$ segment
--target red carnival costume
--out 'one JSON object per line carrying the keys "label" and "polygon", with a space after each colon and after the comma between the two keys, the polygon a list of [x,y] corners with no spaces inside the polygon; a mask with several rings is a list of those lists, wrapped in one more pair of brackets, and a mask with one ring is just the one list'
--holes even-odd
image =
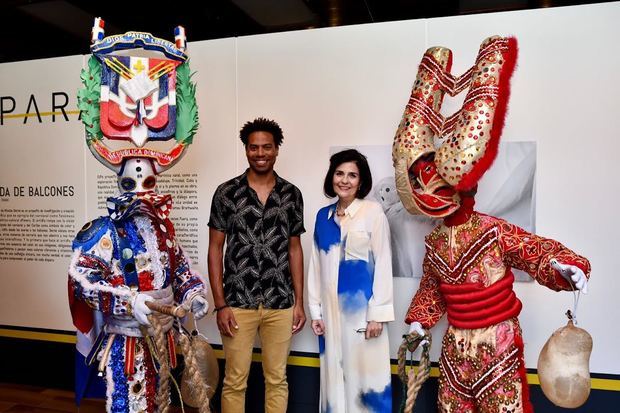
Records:
{"label": "red carnival costume", "polygon": [[[394,141],[393,154],[398,192],[405,207],[411,213],[444,218],[444,222],[427,236],[422,280],[408,311],[406,321],[415,331],[432,328],[446,312],[450,326],[444,337],[439,365],[440,370],[438,407],[440,412],[531,412],[525,370],[521,329],[517,318],[522,306],[512,288],[514,278],[510,267],[525,271],[542,284],[554,290],[571,290],[571,285],[565,276],[571,276],[577,287],[584,288],[590,271],[589,262],[557,242],[534,235],[501,219],[473,211],[476,183],[493,162],[501,133],[509,91],[509,81],[516,62],[516,39],[493,36],[483,42],[475,65],[460,78],[449,74],[452,57],[450,50],[438,47],[429,49],[423,57],[411,97]],[[462,109],[448,119],[439,114],[444,93],[456,94],[470,86]],[[434,137],[445,137],[444,142],[436,151]]]}

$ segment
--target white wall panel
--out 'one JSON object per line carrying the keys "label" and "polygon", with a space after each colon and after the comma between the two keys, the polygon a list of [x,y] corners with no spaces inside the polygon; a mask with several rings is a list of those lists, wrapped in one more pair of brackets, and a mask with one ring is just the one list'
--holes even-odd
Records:
{"label": "white wall panel", "polygon": [[[443,45],[454,51],[453,73],[460,74],[472,65],[481,41],[491,34],[516,35],[520,50],[503,140],[537,142],[536,219],[538,233],[558,240],[591,259],[593,271],[589,294],[581,299],[579,321],[594,337],[591,371],[620,374],[620,336],[614,324],[620,316],[620,287],[614,280],[620,221],[614,214],[620,197],[614,162],[620,148],[617,130],[620,60],[618,50],[620,3],[602,4],[341,27],[190,43],[191,67],[196,73],[201,128],[188,154],[170,173],[199,172],[200,257],[196,268],[206,273],[207,223],[212,192],[218,184],[244,171],[247,164],[237,132],[244,122],[262,115],[279,121],[286,135],[276,166],[277,173],[299,186],[305,197],[306,234],[301,239],[309,257],[315,212],[329,201],[322,195],[322,182],[331,146],[390,145],[410,92],[422,54],[428,46]],[[71,182],[78,188],[73,201],[80,215],[92,219],[96,213],[96,194],[92,193],[97,174],[106,172],[87,154],[84,168],[83,129],[78,121],[25,126],[15,119],[0,127],[0,186],[31,182]],[[70,330],[65,288],[67,261],[44,267],[23,263],[0,262],[0,324]],[[0,65],[0,96],[15,96],[23,114],[30,93],[49,97],[52,90],[77,90],[82,57],[62,58]],[[564,324],[564,311],[573,305],[570,293],[557,294],[534,283],[518,283],[515,288],[525,307],[520,318],[524,328],[527,368],[534,368],[539,350],[552,331]],[[401,321],[418,281],[411,279],[395,279],[397,321],[389,325],[394,357],[405,327]],[[293,351],[317,351],[316,341],[308,328],[294,339]],[[220,343],[213,316],[200,324],[213,342]],[[446,98],[444,113],[455,111],[464,98]],[[433,358],[438,358],[440,328],[436,328]],[[29,208],[35,208],[38,200],[24,199]]]}

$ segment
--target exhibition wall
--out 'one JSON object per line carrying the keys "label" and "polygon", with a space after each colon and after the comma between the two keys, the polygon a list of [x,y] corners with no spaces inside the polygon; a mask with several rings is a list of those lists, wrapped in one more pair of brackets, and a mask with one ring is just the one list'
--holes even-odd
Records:
{"label": "exhibition wall", "polygon": [[[620,112],[619,95],[620,54],[616,53],[620,30],[620,2],[603,4],[383,23],[291,32],[189,43],[190,67],[195,73],[201,125],[187,156],[161,179],[160,191],[174,193],[175,207],[172,217],[197,271],[206,275],[207,225],[211,196],[219,183],[243,172],[248,164],[237,132],[244,122],[261,115],[279,121],[285,136],[275,171],[301,188],[305,202],[306,234],[302,236],[307,270],[316,210],[330,202],[321,192],[331,147],[391,145],[424,51],[431,46],[442,45],[453,49],[453,74],[463,74],[473,63],[481,42],[491,34],[514,35],[519,41],[519,55],[503,140],[536,143],[535,216],[537,234],[556,239],[590,259],[593,272],[588,294],[580,298],[578,321],[595,339],[590,366],[593,373],[620,375],[620,334],[615,325],[620,316],[620,283],[614,282],[620,224],[614,209],[620,198],[615,166],[620,147],[615,120]],[[78,118],[76,92],[80,85],[79,72],[88,55],[0,64],[1,131],[0,137],[0,334],[15,328],[73,331],[67,302],[66,279],[71,238],[85,222],[105,213],[102,200],[114,192],[114,176],[94,159],[85,146],[83,128]],[[571,293],[556,293],[532,282],[519,282],[514,289],[524,305],[520,318],[523,328],[527,368],[535,368],[538,354],[552,332],[566,323],[565,311],[574,304]],[[389,325],[393,359],[406,327],[402,320],[420,279],[394,278],[397,320]],[[308,327],[293,339],[292,351],[316,354],[318,343]],[[198,323],[203,333],[215,344],[221,343],[213,315]],[[458,109],[465,95],[446,99],[442,113],[449,114]],[[431,358],[436,361],[445,320],[432,331],[436,339]]]}

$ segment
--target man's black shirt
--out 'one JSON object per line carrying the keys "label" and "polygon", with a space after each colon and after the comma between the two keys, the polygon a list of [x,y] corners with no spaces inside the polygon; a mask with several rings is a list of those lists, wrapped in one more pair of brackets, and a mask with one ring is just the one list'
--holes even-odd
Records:
{"label": "man's black shirt", "polygon": [[226,245],[223,280],[226,304],[232,307],[251,309],[257,308],[261,303],[265,308],[274,309],[290,308],[294,303],[294,294],[289,267],[288,247],[290,237],[300,235],[305,231],[303,221],[303,201],[301,193],[297,187],[275,174],[276,183],[263,207],[256,193],[248,184],[247,172],[220,185],[214,194],[211,207],[209,226],[226,234]]}

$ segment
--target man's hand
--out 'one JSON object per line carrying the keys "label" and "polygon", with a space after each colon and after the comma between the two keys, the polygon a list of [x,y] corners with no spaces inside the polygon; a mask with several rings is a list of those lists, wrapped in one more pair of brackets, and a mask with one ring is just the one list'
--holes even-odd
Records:
{"label": "man's hand", "polygon": [[235,331],[239,328],[234,317],[234,315],[230,307],[224,307],[217,312],[217,322],[218,328],[221,334],[230,337],[234,337]]}
{"label": "man's hand", "polygon": [[367,339],[379,337],[381,335],[383,328],[383,323],[374,321],[369,321],[366,328],[365,337]]}
{"label": "man's hand", "polygon": [[191,302],[191,310],[196,320],[203,318],[207,314],[209,307],[208,301],[204,297],[200,295],[196,295]]}
{"label": "man's hand", "polygon": [[295,334],[301,330],[306,322],[306,318],[303,306],[304,305],[300,303],[294,305],[293,312],[293,319],[292,334]]}
{"label": "man's hand", "polygon": [[153,301],[152,297],[146,294],[138,293],[134,298],[132,304],[132,309],[134,318],[142,325],[151,326],[151,324],[147,316],[151,314],[152,310],[147,307],[146,304],[147,301]]}
{"label": "man's hand", "polygon": [[563,264],[554,259],[550,261],[551,266],[555,269],[566,279],[570,282],[572,282],[575,288],[579,290],[585,294],[587,294],[588,290],[587,285],[587,278],[585,274],[581,268],[573,265],[569,265]]}
{"label": "man's hand", "polygon": [[315,335],[320,336],[324,334],[325,332],[325,325],[323,320],[321,319],[311,320],[311,327]]}

